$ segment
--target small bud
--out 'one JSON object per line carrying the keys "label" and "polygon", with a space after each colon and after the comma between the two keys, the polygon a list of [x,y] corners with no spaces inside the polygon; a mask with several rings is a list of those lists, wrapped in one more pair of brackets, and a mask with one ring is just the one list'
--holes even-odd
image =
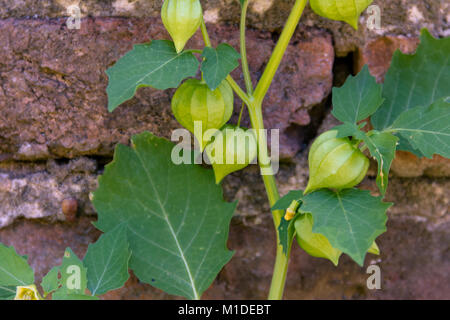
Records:
{"label": "small bud", "polygon": [[293,200],[290,205],[286,211],[286,213],[284,217],[286,221],[289,221],[293,219],[297,212],[298,207],[299,209],[300,204],[297,200]]}
{"label": "small bud", "polygon": [[70,222],[74,222],[75,220],[78,209],[78,203],[76,199],[72,198],[67,198],[62,201],[62,211],[66,219],[66,221]]}

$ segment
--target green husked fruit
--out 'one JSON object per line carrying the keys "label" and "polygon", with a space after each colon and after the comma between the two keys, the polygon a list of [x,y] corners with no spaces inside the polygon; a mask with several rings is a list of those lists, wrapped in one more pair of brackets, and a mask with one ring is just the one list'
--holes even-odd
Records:
{"label": "green husked fruit", "polygon": [[[339,259],[342,253],[339,249],[334,248],[329,241],[324,235],[317,233],[313,233],[312,229],[313,227],[313,218],[310,213],[306,213],[295,219],[295,226],[297,242],[303,250],[313,257],[324,258],[329,260],[336,266],[338,265]],[[375,241],[374,241],[367,252],[372,254],[379,255],[380,251]]]}
{"label": "green husked fruit", "polygon": [[162,7],[161,16],[163,23],[173,40],[178,53],[182,51],[187,42],[195,33],[200,26],[202,21],[202,8],[199,0],[165,0]]}
{"label": "green husked fruit", "polygon": [[344,189],[353,187],[360,183],[364,178],[367,172],[369,165],[369,159],[347,138],[336,138],[337,132],[335,129],[324,133],[317,138],[312,145],[309,154],[309,166],[310,176],[307,188],[305,190],[305,194],[321,188]]}
{"label": "green husked fruit", "polygon": [[310,255],[314,257],[324,258],[332,261],[335,266],[339,265],[338,264],[339,258],[342,253],[341,251],[333,247],[325,236],[321,234],[312,232],[313,223],[313,219],[310,213],[306,213],[295,220],[295,227],[297,236],[297,240],[301,248],[307,252]]}
{"label": "green husked fruit", "polygon": [[[180,124],[194,134],[200,144],[200,149],[203,150],[209,139],[205,138],[206,131],[211,129],[218,130],[230,119],[233,111],[233,92],[230,86],[225,80],[214,90],[210,90],[206,83],[195,79],[188,79],[176,91],[172,99],[172,110],[175,117]],[[194,126],[196,121],[201,123],[201,130],[194,130]]]}
{"label": "green husked fruit", "polygon": [[257,142],[254,133],[250,130],[246,130],[242,128],[229,125],[225,125],[214,137],[214,140],[206,146],[206,153],[213,167],[217,185],[226,176],[231,173],[242,169],[249,165],[257,156]]}
{"label": "green husked fruit", "polygon": [[332,20],[343,21],[351,25],[354,29],[358,29],[358,20],[361,14],[374,0],[311,0],[310,3],[311,7],[315,13],[321,16]]}

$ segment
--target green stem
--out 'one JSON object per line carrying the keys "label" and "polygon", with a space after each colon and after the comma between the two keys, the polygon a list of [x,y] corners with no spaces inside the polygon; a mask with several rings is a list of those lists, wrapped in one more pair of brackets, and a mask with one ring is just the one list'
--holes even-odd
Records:
{"label": "green stem", "polygon": [[[298,24],[307,2],[307,0],[296,0],[294,5],[266,68],[254,92],[255,101],[249,108],[250,117],[254,129],[263,128],[261,104],[264,98],[279,66],[289,43]],[[273,211],[273,217],[277,238],[277,244],[276,257],[270,290],[268,300],[277,300],[282,299],[284,290],[291,247],[291,242],[285,254],[283,248],[279,243],[278,227],[284,214],[283,210]],[[268,175],[263,175],[264,182],[271,208],[279,198],[279,195],[273,174]],[[267,143],[265,137],[258,137],[259,159],[260,166],[264,166],[267,155]]]}
{"label": "green stem", "polygon": [[[244,102],[248,107],[251,123],[257,137],[258,147],[258,161],[261,168],[264,171],[262,176],[266,190],[270,206],[272,207],[279,199],[279,195],[271,165],[270,159],[268,155],[268,151],[266,135],[264,131],[264,127],[262,111],[262,102],[276,72],[305,7],[308,0],[296,0],[296,1],[266,68],[256,88],[253,97],[250,90],[247,95],[232,78],[230,75],[226,78],[235,92]],[[288,263],[291,249],[291,242],[285,255],[283,248],[279,243],[278,227],[284,214],[284,210],[275,210],[273,213],[273,218],[276,231],[277,241],[276,259],[274,269],[271,286],[268,298],[271,300],[282,299],[286,279]],[[243,53],[243,70],[246,81],[246,86],[251,83],[250,74],[248,70],[248,64]],[[241,18],[241,55],[243,47],[245,52],[245,35],[245,18]],[[204,21],[202,21],[201,29],[204,41],[206,46],[211,46],[211,42],[208,35]],[[245,7],[246,0],[243,7]]]}
{"label": "green stem", "polygon": [[206,27],[206,25],[203,18],[202,17],[201,27],[201,31],[204,42],[206,47],[211,47],[211,41],[208,34]]}
{"label": "green stem", "polygon": [[237,123],[237,127],[240,127],[241,120],[243,115],[243,112],[245,107],[245,103],[242,103],[241,109],[239,115],[238,121]]}
{"label": "green stem", "polygon": [[[230,75],[229,74],[226,78],[227,81],[235,92],[245,104],[250,105],[252,99],[246,94]],[[206,47],[211,47],[211,41],[209,36],[207,30],[204,20],[202,18],[201,27],[201,31],[204,42]]]}
{"label": "green stem", "polygon": [[234,91],[245,104],[249,106],[252,103],[253,99],[253,98],[248,96],[235,81],[229,74],[226,78],[226,79]]}
{"label": "green stem", "polygon": [[245,84],[248,95],[253,95],[253,87],[250,74],[249,69],[246,50],[246,38],[245,34],[246,28],[246,19],[248,4],[248,0],[245,0],[242,6],[240,25],[240,43],[241,61]]}
{"label": "green stem", "polygon": [[202,50],[198,49],[186,49],[188,50],[184,50],[184,52],[189,52],[193,53],[202,54],[203,52]]}
{"label": "green stem", "polygon": [[[271,207],[278,201],[279,195],[274,176],[272,171],[268,152],[266,136],[264,132],[264,126],[261,106],[253,103],[248,108],[253,129],[254,129],[257,136],[258,148],[258,162],[262,169],[266,170],[262,176],[266,190],[270,206]],[[286,255],[283,251],[283,247],[279,243],[278,227],[284,214],[284,210],[275,210],[273,213],[273,219],[276,231],[276,239],[277,243],[276,254],[276,258],[272,280],[271,287],[269,294],[268,299],[273,300],[277,300],[282,299],[287,272],[287,268],[290,254],[290,243]]]}
{"label": "green stem", "polygon": [[264,72],[255,90],[254,96],[256,101],[261,104],[268,90],[282,59],[287,47],[298,24],[307,2],[307,0],[296,0],[296,1],[282,32],[275,48]]}

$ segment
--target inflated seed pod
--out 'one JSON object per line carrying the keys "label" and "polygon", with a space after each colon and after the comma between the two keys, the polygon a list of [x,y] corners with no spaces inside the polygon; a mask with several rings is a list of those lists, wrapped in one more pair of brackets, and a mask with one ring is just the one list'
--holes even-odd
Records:
{"label": "inflated seed pod", "polygon": [[[209,139],[204,139],[204,134],[207,130],[212,129],[219,130],[231,117],[233,110],[233,92],[228,83],[224,81],[214,90],[210,90],[206,83],[196,79],[188,79],[176,91],[172,99],[172,110],[175,117],[180,124],[195,135],[200,145],[202,152]],[[196,121],[201,122],[201,132],[196,132],[194,125]]]}
{"label": "inflated seed pod", "polygon": [[309,254],[314,257],[324,258],[330,260],[336,267],[338,264],[339,258],[342,253],[341,251],[333,247],[325,236],[321,234],[312,232],[313,223],[313,219],[310,213],[305,213],[305,214],[296,219],[295,224],[296,236],[299,246]]}
{"label": "inflated seed pod", "polygon": [[342,189],[351,188],[360,183],[366,175],[369,165],[369,159],[355,146],[351,142],[348,138],[336,138],[337,134],[337,130],[331,130],[320,135],[314,142],[311,147],[309,154],[309,165],[310,175],[308,184],[305,193],[311,192],[318,189],[323,188]]}
{"label": "inflated seed pod", "polygon": [[[296,219],[294,224],[296,232],[297,241],[301,248],[310,255],[315,257],[324,258],[332,261],[335,266],[337,266],[342,251],[333,247],[327,238],[323,235],[319,233],[313,233],[312,229],[313,227],[313,216],[309,213],[305,213]],[[374,240],[367,252],[374,254],[379,255],[380,251]]]}
{"label": "inflated seed pod", "polygon": [[162,7],[161,16],[163,23],[173,40],[178,53],[182,51],[187,42],[195,33],[201,24],[202,18],[202,8],[199,0],[165,0]]}
{"label": "inflated seed pod", "polygon": [[358,29],[358,20],[361,14],[374,0],[311,0],[310,3],[311,7],[315,13],[321,16],[332,20],[343,21],[351,25],[354,29]]}
{"label": "inflated seed pod", "polygon": [[242,169],[249,165],[257,156],[257,142],[253,131],[230,125],[226,125],[214,136],[213,140],[206,147],[205,151],[213,167],[217,185],[226,176],[231,173]]}

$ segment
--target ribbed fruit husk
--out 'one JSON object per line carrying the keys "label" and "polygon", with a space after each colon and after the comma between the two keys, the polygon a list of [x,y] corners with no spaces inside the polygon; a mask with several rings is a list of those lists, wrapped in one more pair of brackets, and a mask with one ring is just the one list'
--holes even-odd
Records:
{"label": "ribbed fruit husk", "polygon": [[310,178],[305,193],[311,192],[320,188],[343,189],[352,188],[361,182],[364,178],[367,172],[369,165],[369,160],[358,148],[354,146],[348,138],[336,138],[337,131],[331,130],[320,135],[313,144],[310,149],[309,158]]}
{"label": "ribbed fruit husk", "polygon": [[[227,82],[223,81],[216,90],[210,90],[206,83],[196,79],[187,79],[176,91],[172,99],[172,110],[175,117],[180,124],[194,134],[200,145],[200,149],[203,150],[210,137],[226,123],[231,117],[233,110],[233,93],[231,88]],[[197,121],[202,125],[195,130],[195,122]]]}
{"label": "ribbed fruit husk", "polygon": [[178,53],[183,50],[188,40],[193,36],[200,26],[202,19],[202,10],[200,0],[165,0],[161,10],[161,16],[163,23],[173,40]]}

